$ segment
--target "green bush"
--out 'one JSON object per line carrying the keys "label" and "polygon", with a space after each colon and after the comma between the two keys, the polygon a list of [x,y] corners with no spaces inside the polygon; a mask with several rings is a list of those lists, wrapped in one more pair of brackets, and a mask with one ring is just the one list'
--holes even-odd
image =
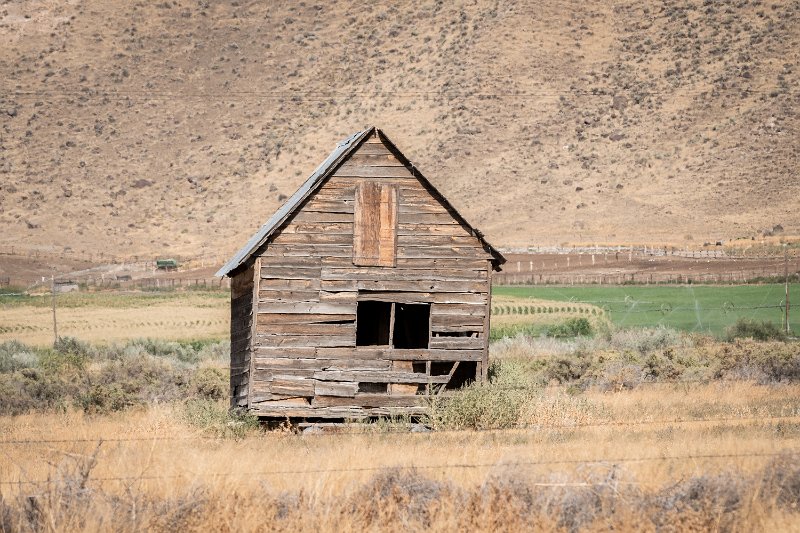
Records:
{"label": "green bush", "polygon": [[588,319],[581,317],[573,317],[560,324],[552,326],[547,330],[547,335],[552,337],[561,338],[583,336],[587,336],[591,335],[592,331],[591,325]]}
{"label": "green bush", "polygon": [[230,389],[228,373],[222,369],[208,367],[198,369],[192,377],[191,384],[191,388],[193,395],[210,400],[220,400],[228,398]]}
{"label": "green bush", "polygon": [[745,318],[740,318],[736,323],[727,330],[727,337],[729,341],[738,338],[750,338],[761,341],[776,340],[786,340],[786,333],[770,321],[761,321]]}

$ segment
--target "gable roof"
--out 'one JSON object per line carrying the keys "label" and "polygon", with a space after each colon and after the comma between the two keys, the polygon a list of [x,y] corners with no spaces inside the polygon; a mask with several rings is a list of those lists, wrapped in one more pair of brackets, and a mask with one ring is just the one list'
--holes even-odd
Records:
{"label": "gable roof", "polygon": [[395,154],[402,163],[419,179],[434,192],[460,223],[467,227],[493,257],[493,265],[495,269],[507,261],[502,254],[485,240],[482,233],[467,222],[449,202],[414,166],[380,130],[373,126],[354,134],[340,142],[329,156],[324,160],[298,189],[247,242],[214,276],[227,276],[249,262],[254,253],[264,245],[275,231],[279,229],[289,217],[336,169],[361,143],[373,133],[377,133],[381,139]]}

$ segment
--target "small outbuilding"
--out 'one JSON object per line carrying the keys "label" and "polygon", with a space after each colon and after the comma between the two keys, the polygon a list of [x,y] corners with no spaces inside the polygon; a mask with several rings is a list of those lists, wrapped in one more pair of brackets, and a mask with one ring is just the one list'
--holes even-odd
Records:
{"label": "small outbuilding", "polygon": [[342,141],[304,183],[229,262],[216,275],[231,277],[231,403],[265,417],[344,419],[424,413],[424,396],[441,394],[487,376],[491,276],[506,260],[470,225],[382,132],[373,126]]}

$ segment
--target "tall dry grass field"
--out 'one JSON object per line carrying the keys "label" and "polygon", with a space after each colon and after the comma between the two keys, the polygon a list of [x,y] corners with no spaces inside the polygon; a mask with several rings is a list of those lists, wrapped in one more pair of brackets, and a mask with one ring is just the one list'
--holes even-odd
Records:
{"label": "tall dry grass field", "polygon": [[388,425],[350,427],[342,434],[295,434],[290,432],[251,430],[239,439],[220,439],[197,430],[182,404],[162,405],[136,411],[92,417],[72,410],[61,414],[30,414],[0,419],[4,442],[0,451],[0,525],[8,530],[40,528],[44,530],[172,530],[193,529],[235,531],[276,530],[296,531],[429,529],[530,530],[799,530],[800,468],[800,453],[800,386],[725,382],[702,385],[654,385],[616,393],[588,391],[576,398],[560,387],[548,387],[531,403],[524,429],[487,431],[391,432]]}

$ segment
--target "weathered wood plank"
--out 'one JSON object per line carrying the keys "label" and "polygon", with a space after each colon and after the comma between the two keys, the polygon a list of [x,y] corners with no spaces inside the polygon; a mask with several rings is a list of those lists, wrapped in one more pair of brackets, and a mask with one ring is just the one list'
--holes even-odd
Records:
{"label": "weathered wood plank", "polygon": [[415,292],[418,293],[428,292],[447,293],[479,293],[485,291],[486,287],[486,283],[482,281],[477,282],[463,281],[427,281],[405,280],[357,280],[357,290],[378,291]]}
{"label": "weathered wood plank", "polygon": [[317,303],[313,302],[304,303],[271,303],[259,304],[258,313],[285,313],[294,314],[298,313],[319,314],[339,315],[350,314],[354,315],[356,312],[356,305],[344,303],[322,302]]}
{"label": "weathered wood plank", "polygon": [[405,178],[414,176],[403,166],[368,166],[345,163],[336,170],[333,175],[337,177],[358,177],[381,178]]}
{"label": "weathered wood plank", "polygon": [[258,333],[256,336],[255,342],[257,346],[264,347],[302,347],[306,346],[321,347],[355,347],[355,335],[337,336],[284,335],[271,335]]}
{"label": "weathered wood plank", "polygon": [[353,250],[352,244],[346,245],[329,245],[303,244],[287,245],[273,244],[268,247],[267,252],[271,255],[294,256],[304,256],[341,257],[352,258]]}
{"label": "weathered wood plank", "polygon": [[483,317],[485,313],[485,306],[479,303],[477,304],[436,304],[431,307],[431,316],[442,315],[471,315]]}
{"label": "weathered wood plank", "polygon": [[261,279],[259,284],[261,289],[278,290],[320,290],[320,281],[318,278],[312,279],[294,279],[276,278],[274,279]]}
{"label": "weathered wood plank", "polygon": [[314,358],[316,355],[316,347],[257,347],[254,350],[254,358],[287,358],[291,359],[304,358]]}
{"label": "weathered wood plank", "polygon": [[420,281],[466,281],[483,280],[484,286],[488,277],[488,271],[484,270],[456,269],[441,269],[405,268],[398,266],[392,269],[381,267],[342,267],[322,266],[321,278],[326,281],[335,280],[368,280],[383,281],[388,279],[397,280]]}
{"label": "weathered wood plank", "polygon": [[354,214],[354,201],[348,200],[324,200],[311,198],[300,208],[306,211],[311,212],[342,213]]}
{"label": "weathered wood plank", "polygon": [[483,351],[484,343],[484,339],[480,337],[434,337],[430,339],[430,348],[433,349],[468,350],[479,350]]}
{"label": "weathered wood plank", "polygon": [[320,302],[320,291],[282,290],[261,290],[258,295],[259,303],[276,302],[278,303],[283,302],[291,303],[300,302]]}
{"label": "weathered wood plank", "polygon": [[433,331],[462,331],[457,329],[443,329],[448,326],[471,326],[466,330],[475,331],[483,331],[484,315],[457,315],[451,314],[449,315],[437,314],[431,316],[431,326]]}
{"label": "weathered wood plank", "polygon": [[403,361],[424,361],[428,360],[435,361],[480,361],[483,355],[483,350],[419,349],[399,349],[374,347],[337,348],[329,347],[317,347],[316,351],[317,357],[328,359],[361,359]]}
{"label": "weathered wood plank", "polygon": [[315,380],[302,378],[294,379],[287,377],[279,379],[273,379],[270,385],[270,392],[274,394],[283,394],[297,396],[314,396]]}
{"label": "weathered wood plank", "polygon": [[[339,313],[335,314],[325,313],[280,313],[260,312],[257,316],[257,323],[260,325],[273,324],[299,324],[322,323],[340,322],[349,321],[355,321],[356,317],[355,311],[348,313]],[[355,310],[355,305],[350,307]]]}
{"label": "weathered wood plank", "polygon": [[343,397],[354,397],[358,389],[358,384],[350,382],[323,382],[317,381],[314,388],[315,392],[315,397],[320,396]]}
{"label": "weathered wood plank", "polygon": [[301,210],[296,213],[291,220],[291,224],[300,223],[352,223],[354,215],[346,213],[318,212]]}
{"label": "weathered wood plank", "polygon": [[281,233],[274,237],[272,241],[275,244],[291,245],[298,244],[350,244],[353,240],[352,234],[342,233],[293,233]]}
{"label": "weathered wood plank", "polygon": [[321,371],[314,371],[314,380],[325,381],[351,382],[388,383],[445,383],[449,380],[449,376],[429,376],[423,373],[419,373],[396,371],[338,371],[325,370]]}
{"label": "weathered wood plank", "polygon": [[486,293],[445,293],[423,292],[384,292],[376,291],[374,292],[364,291],[358,293],[358,301],[364,300],[409,303],[440,303],[463,304],[484,304],[488,297]]}
{"label": "weathered wood plank", "polygon": [[492,256],[481,248],[474,247],[430,246],[415,246],[407,244],[398,248],[398,257],[408,258],[413,257],[423,258],[424,257],[455,257],[478,258],[487,258]]}
{"label": "weathered wood plank", "polygon": [[363,166],[398,166],[402,167],[403,165],[395,156],[387,151],[375,154],[364,153],[358,151],[352,155],[351,155],[346,164],[347,165],[356,167]]}
{"label": "weathered wood plank", "polygon": [[352,235],[353,231],[353,224],[351,219],[349,222],[300,222],[290,224],[282,229],[280,233],[304,233],[317,234],[321,233],[330,234],[347,234]]}
{"label": "weathered wood plank", "polygon": [[336,407],[349,406],[361,408],[362,407],[409,407],[421,405],[421,400],[425,397],[416,395],[398,396],[391,396],[384,394],[377,394],[357,393],[353,397],[349,398],[330,396],[323,396],[317,395],[312,399],[311,404],[314,407]]}
{"label": "weathered wood plank", "polygon": [[295,335],[299,334],[312,336],[325,335],[341,336],[344,335],[355,335],[355,324],[351,323],[347,324],[331,324],[310,323],[306,324],[269,324],[257,326],[257,334],[272,335]]}
{"label": "weathered wood plank", "polygon": [[402,212],[398,214],[399,224],[410,224],[443,225],[453,225],[460,226],[461,223],[448,213],[404,213]]}
{"label": "weathered wood plank", "polygon": [[261,277],[263,279],[319,279],[321,274],[321,267],[292,267],[268,266],[260,269]]}
{"label": "weathered wood plank", "polygon": [[322,258],[313,256],[294,256],[272,255],[261,256],[262,262],[262,267],[271,267],[275,266],[282,267],[313,267],[322,265]]}
{"label": "weathered wood plank", "polygon": [[306,417],[336,419],[351,419],[351,420],[382,416],[408,416],[425,414],[426,410],[425,406],[403,407],[399,406],[368,408],[354,407],[318,407],[300,408],[277,406],[263,407],[264,404],[259,404],[253,409],[253,413],[259,416],[281,418],[301,418]]}
{"label": "weathered wood plank", "polygon": [[[417,222],[413,220],[406,222],[400,220],[398,224],[398,237],[404,235],[423,235],[427,234],[432,235],[453,235],[457,236],[470,235],[469,229],[462,225],[448,223],[442,224]],[[409,218],[413,215],[409,215],[405,218]]]}
{"label": "weathered wood plank", "polygon": [[484,251],[482,246],[477,238],[466,234],[462,235],[430,235],[418,234],[414,235],[408,234],[403,234],[398,236],[398,246],[439,246],[451,248],[466,247],[474,247],[482,252]]}

